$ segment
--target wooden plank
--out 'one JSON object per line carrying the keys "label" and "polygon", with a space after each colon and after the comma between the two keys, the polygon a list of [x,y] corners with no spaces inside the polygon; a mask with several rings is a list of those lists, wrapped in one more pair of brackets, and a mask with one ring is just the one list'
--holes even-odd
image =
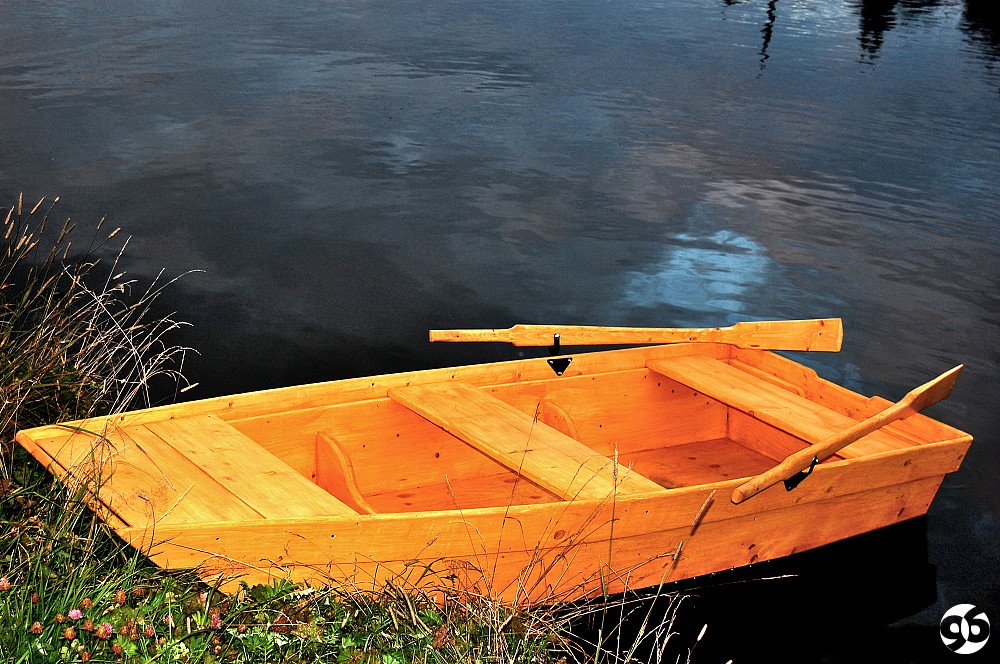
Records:
{"label": "wooden plank", "polygon": [[[758,518],[774,510],[788,510],[789,520],[795,520],[799,506],[817,504],[823,514],[828,500],[854,495],[862,496],[874,490],[904,488],[912,482],[928,479],[939,483],[946,473],[957,471],[969,446],[968,441],[951,441],[854,461],[838,461],[821,465],[793,491],[765,492],[752,501],[736,505],[725,498],[743,479],[625,497],[614,505],[583,502],[515,506],[467,511],[459,515],[452,511],[302,519],[263,520],[228,524],[207,524],[196,529],[178,525],[173,531],[180,537],[177,566],[195,566],[210,555],[208,551],[246,560],[259,559],[269,551],[285,552],[287,560],[345,562],[358,556],[377,561],[463,556],[470,560],[483,551],[508,552],[526,551],[566,539],[608,543],[608,537],[625,538],[680,528],[691,529],[696,516],[701,515],[699,533],[710,523],[725,524],[742,517]],[[901,519],[918,516],[926,505],[915,505],[910,509],[892,512]],[[751,533],[763,538],[772,535],[767,528],[752,528]],[[138,529],[127,529],[122,535],[138,543]],[[146,537],[158,540],[164,532],[147,532]],[[803,527],[814,531],[817,524],[803,521]],[[714,499],[705,511],[706,500],[714,490]],[[197,532],[202,541],[182,536]],[[211,546],[222,535],[221,545]],[[835,510],[827,516],[840,516]]]}
{"label": "wooden plank", "polygon": [[[334,437],[351,459],[357,483],[363,495],[412,493],[424,487],[439,485],[446,479],[455,483],[499,476],[517,477],[511,470],[403,406],[388,399],[382,399],[330,407],[322,419],[315,421],[316,430]],[[286,423],[293,429],[296,423],[275,418],[278,424]],[[273,433],[280,434],[284,429],[280,428]]]}
{"label": "wooden plank", "polygon": [[472,509],[560,502],[560,498],[527,479],[500,465],[502,473],[477,477],[447,478],[436,484],[395,491],[387,491],[366,495],[366,501],[380,513],[398,513]]}
{"label": "wooden plank", "polygon": [[635,471],[661,484],[674,487],[702,485],[755,475],[768,469],[774,465],[774,461],[728,438],[723,438],[635,452],[622,458],[628,460]]}
{"label": "wooden plank", "polygon": [[126,522],[134,526],[168,525],[223,521],[260,519],[261,515],[234,496],[225,492],[220,485],[182,455],[164,444],[157,436],[143,426],[112,431],[103,436],[77,433],[68,438],[42,441],[43,448],[76,479],[90,483],[101,502]]}
{"label": "wooden plank", "polygon": [[[852,418],[818,404],[723,362],[702,356],[687,356],[661,361],[655,360],[647,363],[650,369],[684,384],[747,414],[796,436],[811,444],[825,439],[832,433],[847,429],[857,423]],[[840,457],[851,458],[905,448],[908,444],[883,431],[877,431],[839,451]]]}
{"label": "wooden plank", "polygon": [[538,413],[539,420],[545,421],[545,409],[550,404],[556,404],[571,420],[576,433],[569,435],[600,454],[611,457],[618,451],[621,456],[632,451],[648,449],[652,440],[658,447],[726,437],[728,407],[643,367],[639,369],[604,373],[592,376],[563,377],[556,380],[518,382],[488,387],[491,394],[531,415]]}
{"label": "wooden plank", "polygon": [[145,426],[163,441],[217,481],[226,491],[219,494],[219,500],[230,500],[229,493],[237,496],[266,518],[276,518],[331,515],[357,515],[355,511],[314,484],[221,419],[211,415],[192,417],[152,423]]}
{"label": "wooden plank", "polygon": [[746,447],[776,462],[781,461],[790,454],[803,448],[803,440],[795,436],[738,410],[733,409],[729,417],[729,437]]}
{"label": "wooden plank", "polygon": [[315,445],[315,480],[317,485],[359,513],[372,514],[377,512],[365,499],[358,487],[352,462],[337,440],[326,434],[321,432],[316,434]]}
{"label": "wooden plank", "polygon": [[566,499],[603,500],[616,493],[623,495],[662,491],[661,486],[635,473],[482,390],[458,380],[391,389],[389,397],[428,419],[452,434],[543,487]]}
{"label": "wooden plank", "polygon": [[[213,414],[227,421],[262,418],[342,404],[386,397],[388,389],[407,385],[416,381],[429,382],[457,379],[479,386],[553,378],[552,369],[543,358],[526,359],[356,378],[190,401],[67,423],[96,431],[198,415]],[[679,344],[578,354],[564,376],[592,375],[612,371],[643,368],[647,360],[694,354],[728,357],[733,347],[721,344]],[[20,432],[29,437],[59,436],[65,432],[57,426],[49,425]],[[306,436],[310,441],[316,430]]]}
{"label": "wooden plank", "polygon": [[[219,530],[206,526],[172,531],[175,537],[157,548],[156,561],[182,567],[206,562],[204,552],[214,547],[222,555],[202,568],[228,572],[246,572],[257,581],[256,570],[299,577],[345,578],[352,582],[377,575],[384,580],[414,567],[447,573],[454,561],[456,569],[479,570],[489,575],[489,592],[509,598],[537,572],[552,588],[598,590],[600,582],[658,560],[660,574],[669,568],[680,539],[685,541],[680,561],[667,580],[671,581],[784,555],[823,544],[925,513],[940,482],[940,475],[899,484],[828,493],[820,486],[801,494],[780,492],[774,499],[767,495],[767,509],[750,510],[721,498],[734,483],[651,494],[646,498],[629,498],[614,506],[574,503],[558,506],[529,506],[507,510],[500,519],[494,511],[472,511],[455,520],[453,513],[433,513],[368,517],[354,521],[325,519],[291,523],[235,524],[219,544]],[[273,569],[268,551],[281,551],[288,567]],[[633,588],[656,583],[658,574],[644,580],[632,577]],[[874,475],[891,459],[883,458],[866,469]],[[537,601],[546,600],[542,587],[529,593]],[[705,514],[696,530],[691,524],[699,514]],[[549,563],[559,562],[566,567],[550,570]],[[891,465],[900,470],[900,458],[894,458]],[[844,476],[843,461],[838,472],[826,474]],[[429,574],[428,583],[440,582]]]}

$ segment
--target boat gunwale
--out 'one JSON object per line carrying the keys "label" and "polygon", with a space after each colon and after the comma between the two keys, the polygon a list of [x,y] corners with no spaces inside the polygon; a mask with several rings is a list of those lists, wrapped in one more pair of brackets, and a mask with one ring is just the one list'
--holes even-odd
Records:
{"label": "boat gunwale", "polygon": [[[316,412],[341,405],[388,400],[388,390],[394,387],[445,380],[463,380],[483,389],[515,384],[530,385],[569,378],[608,374],[646,368],[649,359],[666,359],[673,356],[702,355],[712,357],[728,364],[732,361],[749,364],[766,373],[765,364],[775,364],[783,370],[797,375],[803,381],[800,386],[788,378],[775,375],[772,383],[780,387],[789,384],[806,391],[805,398],[855,419],[877,412],[886,401],[880,396],[866,396],[823,378],[812,368],[776,352],[752,349],[743,349],[727,344],[709,342],[670,344],[564,354],[560,357],[574,357],[574,364],[561,376],[554,375],[545,358],[529,358],[345,378],[302,385],[293,385],[164,405],[20,430],[14,437],[19,441],[61,437],[76,429],[101,437],[107,430],[196,415],[213,414],[231,424],[277,415]],[[916,413],[906,419],[916,423],[933,425],[942,436],[962,437],[967,433],[922,413]],[[321,405],[272,406],[283,395],[293,395],[295,404],[314,403],[319,397],[329,400]],[[841,402],[852,401],[849,410],[817,399],[813,392],[827,392]],[[908,434],[896,436],[916,447],[933,441],[914,442]],[[749,358],[764,358],[762,363],[747,362]],[[902,423],[891,423],[886,428],[891,431]],[[614,357],[608,366],[603,362]]]}
{"label": "boat gunwale", "polygon": [[[387,522],[437,519],[454,514],[457,521],[495,516],[511,517],[517,514],[531,514],[565,510],[571,506],[575,509],[584,509],[589,506],[600,509],[611,503],[624,506],[660,499],[684,499],[690,494],[694,495],[715,492],[718,500],[727,500],[728,492],[750,478],[743,477],[708,483],[672,488],[625,496],[614,494],[614,500],[577,500],[530,504],[497,506],[463,509],[304,517],[274,518],[232,521],[209,521],[191,522],[199,527],[279,528],[307,524],[318,525],[383,521]],[[803,491],[797,489],[796,497],[806,496],[806,500],[797,500],[790,505],[757,509],[750,507],[765,505],[766,501],[756,498],[745,503],[748,507],[737,508],[739,513],[720,519],[704,518],[705,522],[722,521],[738,517],[742,514],[766,511],[843,496],[944,475],[953,471],[933,468],[898,481],[871,481],[856,489],[847,491],[817,491],[821,479],[848,467],[857,467],[861,470],[880,461],[914,454],[945,453],[955,446],[965,446],[957,453],[956,469],[973,439],[968,436],[932,443],[920,447],[886,451],[858,458],[827,461],[817,465]],[[184,531],[185,525],[126,526],[122,532],[141,532],[152,529]]]}
{"label": "boat gunwale", "polygon": [[[112,427],[126,427],[182,417],[213,414],[228,422],[320,409],[343,404],[387,399],[387,390],[393,387],[447,380],[463,380],[479,387],[486,387],[609,373],[623,370],[644,368],[649,352],[658,358],[690,354],[709,355],[725,361],[733,347],[727,344],[709,343],[689,343],[563,354],[559,357],[573,357],[574,363],[562,376],[556,376],[544,357],[531,358],[344,378],[301,385],[286,386],[145,408],[36,427],[19,431],[16,437],[27,436],[42,438],[55,437],[69,429],[78,429],[99,435],[95,430],[105,431]],[[315,402],[319,398],[331,399],[321,406],[268,407],[275,402],[274,396],[295,395],[297,403]],[[614,357],[611,368],[588,371],[581,367]]]}

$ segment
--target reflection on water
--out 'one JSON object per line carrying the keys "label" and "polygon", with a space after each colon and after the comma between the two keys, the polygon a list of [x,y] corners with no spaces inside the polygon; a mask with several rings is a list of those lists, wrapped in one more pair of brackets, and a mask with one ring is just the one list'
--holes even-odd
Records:
{"label": "reflection on water", "polygon": [[968,367],[952,398],[936,413],[978,437],[963,471],[946,482],[928,520],[930,555],[939,570],[938,603],[910,621],[933,626],[945,602],[987,603],[997,596],[1000,495],[991,480],[1000,464],[1000,423],[992,396],[1000,389],[997,347],[1000,312],[998,29],[992,0],[788,0],[536,3],[532,2],[241,3],[241,9],[190,0],[162,3],[122,0],[113,12],[94,2],[7,3],[0,53],[0,199],[61,195],[64,213],[84,221],[107,215],[131,232],[132,275],[202,269],[170,292],[180,317],[195,323],[182,341],[200,350],[186,369],[199,386],[188,398],[309,381],[518,356],[514,348],[428,346],[428,327],[507,326],[518,322],[715,325],[740,319],[842,315],[848,329],[843,353],[800,358],[828,377],[859,391],[893,397],[962,360]]}
{"label": "reflection on water", "polygon": [[[858,12],[860,20],[860,43],[865,55],[870,58],[877,57],[887,33],[901,25],[912,24],[935,19],[935,10],[952,8],[959,3],[954,0],[854,0],[854,4]],[[993,58],[999,57],[997,36],[1000,24],[994,1],[990,0],[964,0],[961,27],[973,42],[983,46],[986,54]]]}
{"label": "reflection on water", "polygon": [[621,302],[627,307],[656,307],[666,305],[700,313],[712,313],[720,320],[726,320],[729,314],[746,314],[746,302],[752,290],[767,286],[768,270],[777,269],[777,264],[765,255],[765,248],[748,238],[724,229],[706,235],[680,234],[664,242],[668,246],[661,261],[647,268],[650,272],[630,273]]}

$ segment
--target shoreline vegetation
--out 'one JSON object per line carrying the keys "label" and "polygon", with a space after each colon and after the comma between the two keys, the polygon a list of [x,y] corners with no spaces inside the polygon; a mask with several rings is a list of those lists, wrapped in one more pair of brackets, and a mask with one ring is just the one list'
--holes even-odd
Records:
{"label": "shoreline vegetation", "polygon": [[[102,218],[83,247],[73,243],[81,233],[72,219],[57,223],[53,214],[59,198],[25,207],[22,195],[6,214],[0,269],[0,587],[0,659],[14,663],[139,662],[201,663],[332,662],[351,664],[511,664],[622,663],[641,659],[661,661],[681,598],[673,594],[655,598],[668,608],[653,620],[649,598],[632,606],[620,599],[613,614],[640,618],[637,633],[622,634],[621,622],[606,624],[600,601],[564,610],[543,607],[520,609],[442,583],[431,590],[401,581],[376,592],[347,588],[308,588],[277,580],[266,586],[241,585],[236,593],[225,596],[190,573],[166,572],[118,539],[86,506],[86,477],[75,486],[62,485],[12,440],[16,430],[150,405],[152,383],[166,382],[178,389],[187,384],[182,372],[186,348],[170,345],[169,334],[185,323],[155,315],[157,296],[174,281],[160,275],[145,287],[127,277],[122,265],[127,239],[116,253],[110,248],[120,229],[106,230]],[[597,626],[590,640],[572,634],[572,624],[583,619]],[[689,661],[695,643],[682,651]]]}

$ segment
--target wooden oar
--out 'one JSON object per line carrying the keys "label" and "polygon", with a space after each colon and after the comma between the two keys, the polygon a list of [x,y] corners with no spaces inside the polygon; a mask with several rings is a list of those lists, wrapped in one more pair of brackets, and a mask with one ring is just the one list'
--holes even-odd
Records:
{"label": "wooden oar", "polygon": [[752,478],[735,489],[731,497],[732,502],[738,504],[777,483],[786,480],[834,454],[844,447],[894,421],[905,418],[947,397],[964,366],[959,365],[934,379],[912,390],[899,401],[876,414],[844,430],[806,448],[790,455],[774,467]]}
{"label": "wooden oar", "polygon": [[843,337],[842,321],[838,318],[804,320],[740,322],[728,327],[702,328],[643,328],[588,326],[527,325],[521,324],[505,329],[484,329],[430,330],[430,341],[457,342],[461,341],[510,343],[516,346],[552,346],[556,334],[561,345],[664,344],[694,342],[713,342],[730,344],[745,348],[796,351],[840,351]]}

